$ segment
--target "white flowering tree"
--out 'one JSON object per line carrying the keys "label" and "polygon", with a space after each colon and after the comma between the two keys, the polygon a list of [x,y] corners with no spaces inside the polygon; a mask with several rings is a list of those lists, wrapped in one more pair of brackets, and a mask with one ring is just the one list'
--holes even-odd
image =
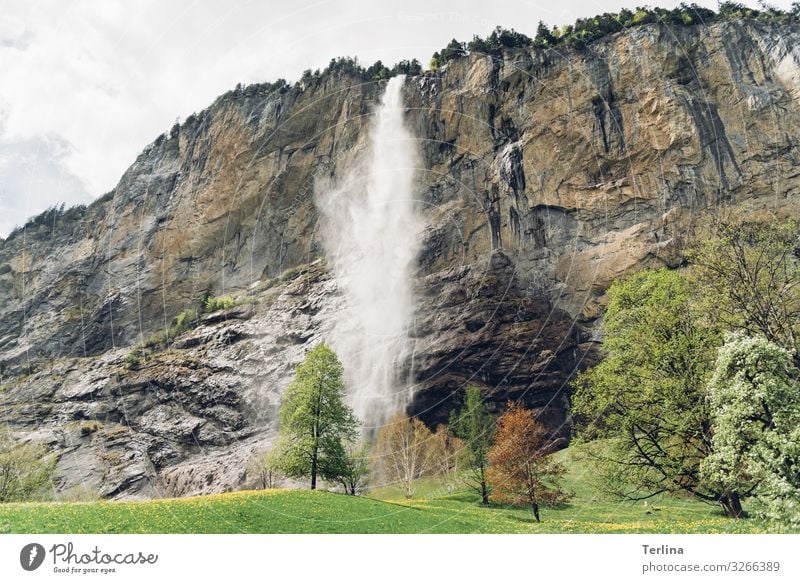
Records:
{"label": "white flowering tree", "polygon": [[735,333],[728,337],[725,344],[719,351],[713,375],[707,386],[714,425],[712,452],[701,465],[701,473],[704,479],[721,491],[745,492],[754,495],[756,515],[800,527],[800,382],[790,352],[761,337],[754,338]]}

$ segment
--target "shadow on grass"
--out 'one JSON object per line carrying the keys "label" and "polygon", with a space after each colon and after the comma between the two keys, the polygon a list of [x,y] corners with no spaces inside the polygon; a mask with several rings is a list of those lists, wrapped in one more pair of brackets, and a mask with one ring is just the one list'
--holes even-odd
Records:
{"label": "shadow on grass", "polygon": [[507,514],[506,517],[512,521],[521,523],[526,524],[532,524],[530,525],[540,524],[545,521],[544,517],[541,522],[537,522],[533,516],[522,516],[514,514]]}
{"label": "shadow on grass", "polygon": [[443,496],[438,497],[437,499],[442,500],[461,502],[480,504],[480,498],[476,495],[470,492],[461,491],[463,492],[457,492]]}

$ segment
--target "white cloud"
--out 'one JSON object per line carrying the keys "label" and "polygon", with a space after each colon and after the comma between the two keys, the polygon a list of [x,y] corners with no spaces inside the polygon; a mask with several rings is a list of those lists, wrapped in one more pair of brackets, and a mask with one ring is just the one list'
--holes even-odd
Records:
{"label": "white cloud", "polygon": [[[115,0],[77,1],[46,0],[5,6],[0,28],[0,234],[57,201],[79,202],[110,190],[141,149],[176,120],[208,105],[217,95],[241,83],[297,78],[303,69],[323,67],[333,56],[356,55],[367,64],[379,58],[388,63],[413,56],[424,62],[452,37],[463,39],[488,32],[497,24],[533,34],[539,18],[553,24],[568,22],[580,16],[641,4],[642,0],[563,2],[545,9],[540,2],[513,0],[407,1],[393,5],[373,1],[331,0],[193,2],[119,1]],[[716,1],[701,2],[713,7]]]}

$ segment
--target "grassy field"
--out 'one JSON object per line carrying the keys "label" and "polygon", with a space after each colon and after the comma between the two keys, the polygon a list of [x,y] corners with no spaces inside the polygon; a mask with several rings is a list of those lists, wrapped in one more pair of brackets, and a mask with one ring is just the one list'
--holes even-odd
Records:
{"label": "grassy field", "polygon": [[560,452],[570,468],[565,484],[576,495],[570,503],[558,508],[543,508],[541,524],[534,523],[528,509],[503,506],[481,507],[475,494],[465,491],[449,493],[439,482],[429,480],[419,481],[414,499],[405,500],[399,490],[391,487],[374,490],[369,497],[355,497],[322,491],[280,490],[241,492],[200,497],[139,502],[39,503],[0,504],[0,532],[29,533],[646,533],[731,533],[780,532],[774,528],[754,520],[734,520],[723,517],[715,507],[686,498],[662,497],[644,503],[621,503],[598,495],[590,480],[588,469],[571,451]]}

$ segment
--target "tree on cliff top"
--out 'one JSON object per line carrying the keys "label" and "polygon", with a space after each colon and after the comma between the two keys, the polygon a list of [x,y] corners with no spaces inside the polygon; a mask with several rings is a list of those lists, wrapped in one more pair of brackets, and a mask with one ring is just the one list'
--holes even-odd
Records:
{"label": "tree on cliff top", "polygon": [[310,478],[311,489],[316,489],[318,476],[326,480],[339,480],[348,461],[344,443],[356,439],[358,428],[358,420],[344,401],[345,389],[342,366],[336,354],[324,344],[320,344],[309,352],[302,363],[297,366],[295,378],[286,391],[280,411],[280,427],[277,450],[281,468],[288,477]]}
{"label": "tree on cliff top", "polygon": [[565,468],[551,456],[553,442],[548,437],[546,429],[536,420],[534,412],[523,408],[517,404],[510,402],[508,411],[498,420],[495,440],[487,456],[490,463],[489,472],[494,489],[492,494],[500,500],[511,503],[524,503],[530,505],[536,522],[540,522],[540,504],[556,504],[566,500],[570,496],[560,488],[559,480],[565,472]]}

